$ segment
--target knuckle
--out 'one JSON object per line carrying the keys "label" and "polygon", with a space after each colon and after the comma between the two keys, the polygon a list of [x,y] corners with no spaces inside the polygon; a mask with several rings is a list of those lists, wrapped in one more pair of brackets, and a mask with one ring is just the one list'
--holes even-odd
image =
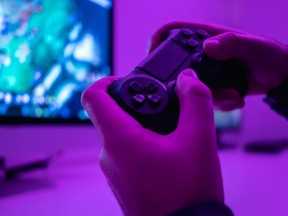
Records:
{"label": "knuckle", "polygon": [[233,32],[227,32],[224,38],[227,41],[222,41],[225,43],[230,46],[230,45],[237,46],[241,46],[242,38],[242,37],[239,33]]}
{"label": "knuckle", "polygon": [[169,31],[169,30],[178,26],[179,26],[179,22],[175,21],[171,21],[173,22],[168,22],[161,27],[160,29],[163,31]]}
{"label": "knuckle", "polygon": [[226,37],[232,40],[238,40],[239,39],[239,35],[237,33],[233,32],[227,32],[226,35]]}
{"label": "knuckle", "polygon": [[99,159],[99,166],[101,170],[105,175],[105,176],[109,177],[111,174],[110,175],[111,171],[110,172],[111,168],[109,165],[109,157],[110,159],[109,154],[108,156],[106,152],[103,151],[106,151],[102,149],[99,156],[98,161]]}
{"label": "knuckle", "polygon": [[104,78],[98,80],[88,87],[83,91],[81,96],[81,100],[82,106],[86,101],[90,101],[96,98],[99,98],[104,92],[106,93],[108,88],[114,80],[118,79],[120,77],[116,76],[112,76]]}

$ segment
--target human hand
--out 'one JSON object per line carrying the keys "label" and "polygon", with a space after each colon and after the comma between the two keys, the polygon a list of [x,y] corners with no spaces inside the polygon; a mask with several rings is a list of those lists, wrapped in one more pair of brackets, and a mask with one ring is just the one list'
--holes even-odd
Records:
{"label": "human hand", "polygon": [[178,76],[176,88],[180,103],[180,115],[177,130],[167,135],[161,135],[144,128],[133,118],[119,107],[117,103],[107,94],[107,89],[116,77],[109,77],[98,81],[84,91],[82,98],[82,104],[93,123],[101,132],[103,139],[103,144],[100,156],[100,165],[114,194],[123,210],[124,214],[130,216],[140,216],[144,215],[155,216],[167,215],[180,208],[203,201],[213,201],[224,202],[221,172],[217,153],[212,97],[209,89],[201,82],[197,78],[194,71],[187,69]]}
{"label": "human hand", "polygon": [[[204,42],[204,52],[210,57],[219,60],[226,60],[232,58],[238,59],[242,63],[248,68],[246,75],[249,86],[249,90],[248,94],[265,94],[272,88],[276,87],[284,80],[288,78],[288,47],[285,45],[275,40],[266,37],[258,36],[233,29],[216,25],[212,25],[199,23],[179,22],[173,22],[165,25],[155,32],[151,39],[150,52],[158,46],[162,41],[166,39],[171,29],[187,27],[196,27],[206,30],[212,37],[208,39]],[[226,89],[218,90],[212,89],[214,104],[216,107],[222,110],[227,111],[243,107],[244,105],[244,99],[240,97],[239,93],[235,90],[231,89]]]}

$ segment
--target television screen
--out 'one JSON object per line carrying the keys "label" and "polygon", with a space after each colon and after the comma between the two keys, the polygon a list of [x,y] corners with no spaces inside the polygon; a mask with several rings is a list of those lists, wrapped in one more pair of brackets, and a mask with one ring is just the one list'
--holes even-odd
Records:
{"label": "television screen", "polygon": [[223,112],[216,110],[214,112],[215,125],[217,130],[237,130],[241,128],[242,118],[241,111],[242,110],[238,109],[236,110],[235,110],[227,112]]}
{"label": "television screen", "polygon": [[76,122],[87,121],[88,117],[80,103],[81,94],[84,89],[95,81],[111,74],[112,70],[112,0],[60,0],[56,1],[50,0],[0,0],[0,121],[5,122]]}

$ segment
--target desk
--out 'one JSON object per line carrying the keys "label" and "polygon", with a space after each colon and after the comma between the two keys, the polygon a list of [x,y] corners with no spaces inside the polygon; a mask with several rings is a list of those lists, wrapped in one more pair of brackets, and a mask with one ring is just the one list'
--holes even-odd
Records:
{"label": "desk", "polygon": [[96,216],[101,215],[106,216],[121,216],[121,211],[108,186],[105,179],[100,170],[97,159],[99,150],[96,148],[89,148],[85,149],[77,149],[64,152],[63,156],[53,163],[49,169],[26,174],[17,179],[10,182],[0,182],[0,215],[3,216],[90,216]]}
{"label": "desk", "polygon": [[[121,211],[100,170],[98,165],[97,156],[100,149],[96,148],[77,149],[66,151],[63,157],[53,164],[49,170],[26,174],[19,179],[11,182],[1,182],[0,189],[0,212],[1,216],[76,216],[82,215],[87,216],[95,216],[99,215],[112,216],[121,216]],[[238,149],[220,150],[220,156],[223,174],[226,199],[227,204],[232,208],[236,215],[245,216],[268,216],[275,215],[280,216],[288,215],[287,203],[288,187],[288,152],[284,152],[274,155],[248,154]]]}
{"label": "desk", "polygon": [[226,200],[227,204],[232,208],[236,215],[243,216],[277,216],[287,216],[288,214],[287,202],[288,188],[288,152],[284,151],[278,154],[263,154],[247,153],[240,151],[224,151],[220,152],[220,156],[223,176]]}

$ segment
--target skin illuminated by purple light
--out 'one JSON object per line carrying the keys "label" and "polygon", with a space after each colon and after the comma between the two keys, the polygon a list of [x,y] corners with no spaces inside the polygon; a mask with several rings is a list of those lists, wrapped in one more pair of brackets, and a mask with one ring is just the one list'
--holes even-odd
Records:
{"label": "skin illuminated by purple light", "polygon": [[[162,41],[166,39],[171,29],[195,27],[203,29],[213,36],[205,41],[204,46],[205,53],[210,57],[219,60],[226,60],[232,58],[236,58],[248,68],[247,75],[247,79],[249,83],[249,90],[248,94],[252,95],[259,94],[266,94],[270,89],[275,87],[288,78],[288,46],[273,39],[255,35],[237,30],[217,25],[213,25],[201,23],[179,22],[172,22],[163,26],[156,31],[152,37],[150,45],[149,52],[155,49]],[[215,107],[226,112],[244,106],[244,99],[240,97],[239,93],[235,90],[231,89],[227,89],[223,90],[213,90],[212,93]]]}
{"label": "skin illuminated by purple light", "polygon": [[[157,216],[166,215],[180,208],[197,202],[214,200],[220,202],[224,202],[223,187],[220,167],[217,153],[214,122],[213,117],[213,105],[223,110],[230,110],[244,106],[244,101],[235,90],[228,89],[212,92],[197,77],[191,69],[187,69],[180,74],[177,80],[177,92],[180,103],[180,115],[178,125],[175,131],[167,135],[160,135],[143,128],[138,122],[120,108],[117,104],[107,93],[107,87],[118,77],[111,77],[100,80],[87,89],[82,95],[82,104],[88,113],[94,125],[98,128],[103,137],[103,145],[100,157],[100,165],[117,199],[126,215],[140,216],[144,215]],[[220,60],[224,60],[235,57],[248,67],[247,76],[250,88],[248,94],[264,94],[270,89],[280,84],[283,80],[288,78],[288,52],[286,46],[272,39],[253,35],[224,27],[213,25],[176,22],[165,25],[153,35],[150,51],[166,39],[170,29],[187,27],[191,26],[204,29],[213,36],[204,43],[204,50],[210,57]]]}
{"label": "skin illuminated by purple light", "polygon": [[100,156],[100,165],[125,215],[132,216],[157,216],[166,215],[178,209],[196,202],[207,201],[213,201],[224,202],[223,187],[220,167],[217,152],[215,130],[213,115],[213,104],[211,92],[197,77],[194,71],[187,69],[178,76],[176,88],[180,103],[180,113],[179,122],[176,130],[169,135],[161,135],[144,128],[127,113],[123,111],[113,99],[107,94],[107,87],[118,77],[109,77],[98,81],[83,92],[82,103],[93,123],[101,132],[103,139],[103,144]]}

